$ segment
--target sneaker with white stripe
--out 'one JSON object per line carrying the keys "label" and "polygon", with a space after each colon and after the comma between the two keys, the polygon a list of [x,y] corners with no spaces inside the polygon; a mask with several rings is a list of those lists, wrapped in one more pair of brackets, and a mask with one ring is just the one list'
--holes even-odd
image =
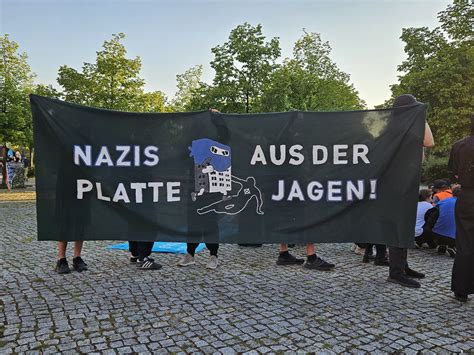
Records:
{"label": "sneaker with white stripe", "polygon": [[138,261],[137,263],[137,267],[138,269],[147,270],[157,270],[162,268],[162,266],[154,261],[154,260],[148,257],[146,257],[142,260],[144,261]]}

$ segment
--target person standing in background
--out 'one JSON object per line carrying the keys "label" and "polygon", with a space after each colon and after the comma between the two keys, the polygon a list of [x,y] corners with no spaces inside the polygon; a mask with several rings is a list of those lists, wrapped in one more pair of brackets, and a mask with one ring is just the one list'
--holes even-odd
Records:
{"label": "person standing in background", "polygon": [[455,298],[462,302],[468,301],[468,295],[474,293],[474,114],[471,118],[471,135],[455,143],[452,148],[448,165],[462,187],[455,208],[456,234],[456,254],[453,267],[452,276],[451,289],[454,293]]}
{"label": "person standing in background", "polygon": [[[395,283],[405,287],[416,288],[420,288],[421,284],[412,278],[425,278],[424,274],[409,268],[407,260],[407,249],[393,246],[389,246],[389,276],[387,279],[388,282]],[[406,94],[397,97],[393,104],[393,108],[404,106],[411,105],[417,102],[416,98],[412,95]],[[434,146],[434,139],[430,128],[427,122],[425,122],[425,128],[424,133],[423,146],[429,148]]]}

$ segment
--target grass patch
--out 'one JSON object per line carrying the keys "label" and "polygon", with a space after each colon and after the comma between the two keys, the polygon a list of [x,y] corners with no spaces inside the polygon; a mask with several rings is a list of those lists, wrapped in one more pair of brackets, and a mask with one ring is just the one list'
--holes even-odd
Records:
{"label": "grass patch", "polygon": [[323,342],[323,348],[326,349],[332,349],[333,347],[333,345],[329,343],[325,342],[324,344]]}

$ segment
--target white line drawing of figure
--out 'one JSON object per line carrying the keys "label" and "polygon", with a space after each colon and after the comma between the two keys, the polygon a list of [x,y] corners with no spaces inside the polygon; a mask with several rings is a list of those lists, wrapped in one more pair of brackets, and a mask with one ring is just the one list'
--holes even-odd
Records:
{"label": "white line drawing of figure", "polygon": [[241,212],[245,209],[252,199],[256,199],[256,213],[260,215],[265,214],[262,210],[263,200],[260,189],[256,185],[255,177],[247,177],[245,180],[232,175],[232,182],[240,185],[240,187],[236,194],[224,197],[224,199],[203,207],[197,210],[197,213],[201,215],[211,212],[222,214],[235,215]]}

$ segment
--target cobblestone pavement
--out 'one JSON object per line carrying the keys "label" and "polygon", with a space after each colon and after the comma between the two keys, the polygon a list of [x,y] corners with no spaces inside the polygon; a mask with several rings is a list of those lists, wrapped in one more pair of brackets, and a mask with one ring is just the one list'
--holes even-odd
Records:
{"label": "cobblestone pavement", "polygon": [[[1,282],[0,353],[19,352],[96,352],[111,353],[200,352],[204,353],[321,351],[328,352],[358,351],[415,352],[422,350],[437,352],[474,351],[474,301],[462,305],[452,298],[450,291],[450,275],[452,259],[427,250],[410,251],[409,260],[413,268],[428,273],[420,290],[406,289],[386,282],[387,268],[361,263],[361,256],[351,253],[349,244],[328,244],[319,246],[320,255],[338,264],[333,272],[310,271],[299,267],[276,267],[275,262],[277,245],[269,245],[254,249],[242,248],[235,245],[221,246],[219,269],[211,271],[204,268],[209,254],[205,251],[198,254],[196,266],[188,268],[177,268],[177,255],[155,255],[164,266],[161,271],[139,271],[129,264],[127,252],[106,250],[107,242],[86,242],[83,255],[91,271],[59,275],[52,270],[57,257],[55,242],[36,242],[36,215],[34,202],[4,202],[0,204],[1,257],[2,278]],[[296,247],[293,252],[303,256],[304,248]]]}

